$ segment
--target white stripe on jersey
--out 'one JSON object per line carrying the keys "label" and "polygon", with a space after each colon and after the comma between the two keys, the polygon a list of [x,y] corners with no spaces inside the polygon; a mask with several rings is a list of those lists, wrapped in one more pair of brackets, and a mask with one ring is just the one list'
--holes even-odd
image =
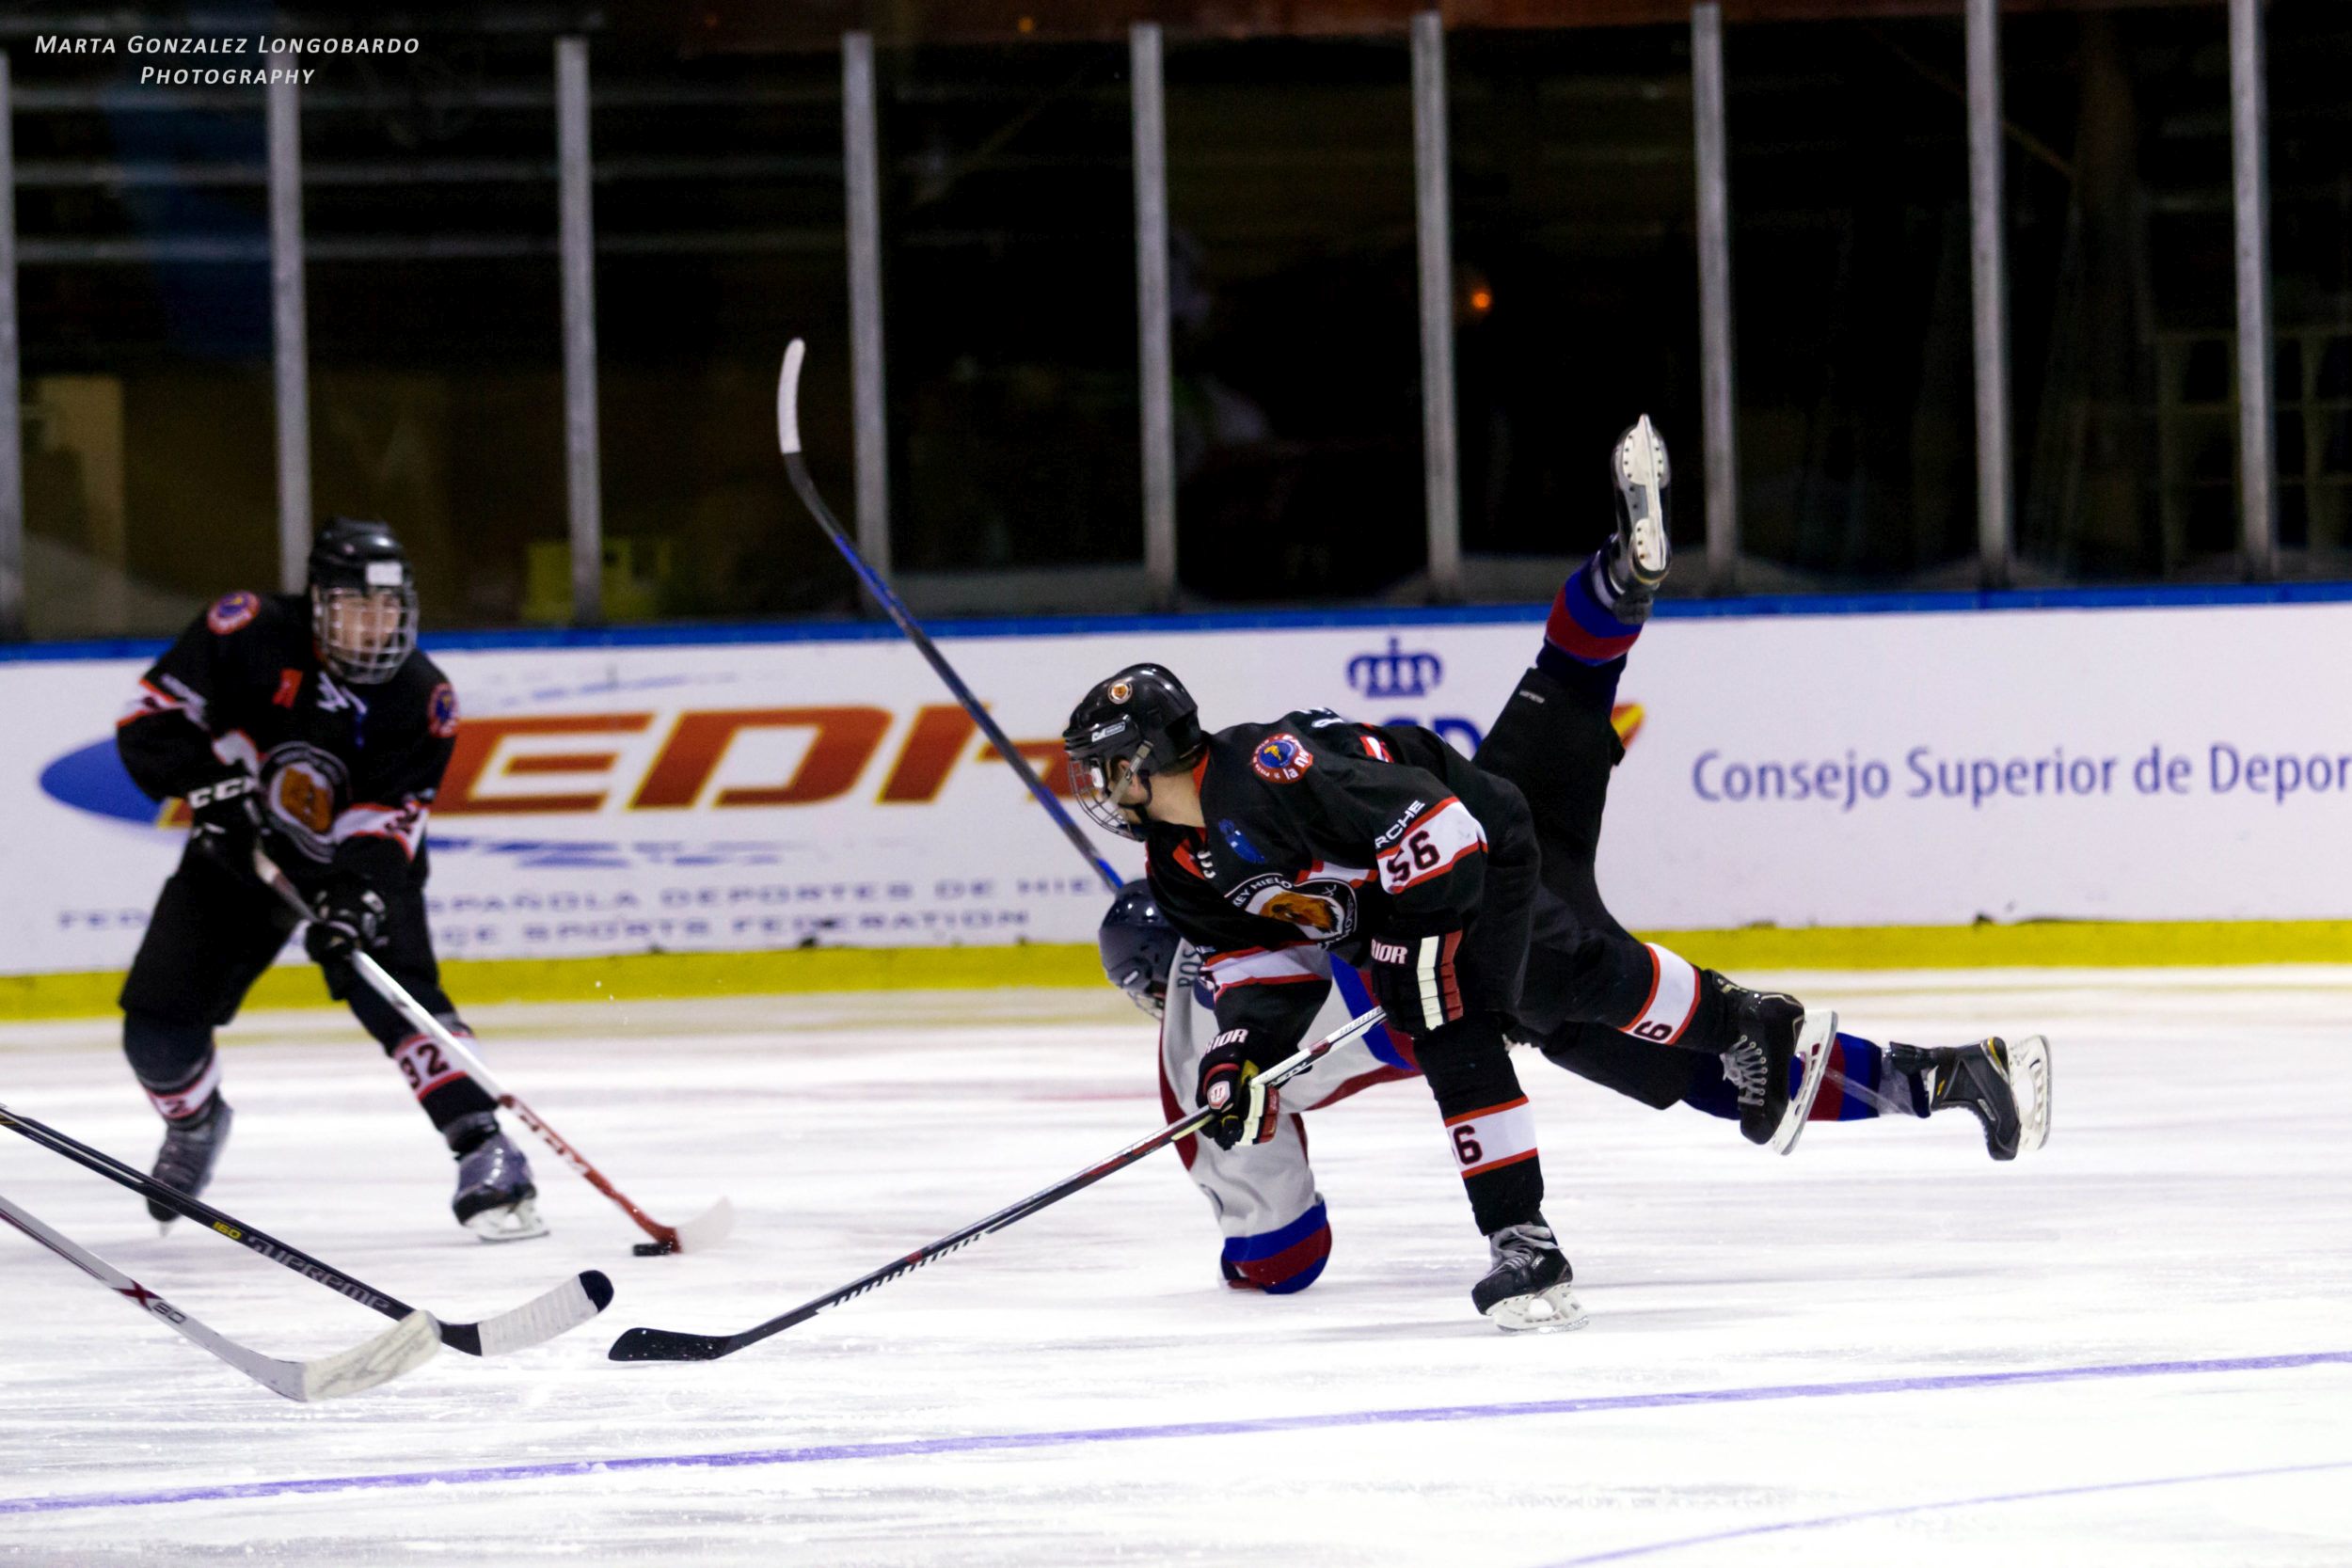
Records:
{"label": "white stripe on jersey", "polygon": [[1690,962],[1671,951],[1655,944],[1645,944],[1653,960],[1653,979],[1649,995],[1639,1013],[1622,1031],[1651,1041],[1671,1043],[1679,1039],[1694,1015],[1699,997],[1699,974]]}
{"label": "white stripe on jersey", "polygon": [[1320,947],[1309,943],[1277,949],[1248,949],[1203,958],[1202,974],[1213,994],[1235,985],[1289,983],[1328,977],[1327,958]]}
{"label": "white stripe on jersey", "polygon": [[1446,871],[1465,854],[1485,849],[1486,843],[1481,825],[1456,797],[1448,797],[1404,828],[1395,846],[1378,857],[1385,889],[1393,895]]}
{"label": "white stripe on jersey", "polygon": [[1445,1128],[1452,1153],[1465,1178],[1485,1173],[1535,1154],[1537,1144],[1534,1114],[1523,1095],[1502,1104],[1446,1119]]}

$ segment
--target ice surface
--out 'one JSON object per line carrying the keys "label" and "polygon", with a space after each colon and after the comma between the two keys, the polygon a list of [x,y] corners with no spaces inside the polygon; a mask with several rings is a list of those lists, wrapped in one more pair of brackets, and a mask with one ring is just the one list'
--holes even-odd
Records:
{"label": "ice surface", "polygon": [[[39,1562],[1462,1563],[2345,1564],[2352,1552],[2352,970],[1778,976],[1865,1035],[1931,1040],[2042,1028],[2056,1041],[2057,1130],[2041,1158],[1995,1166],[1968,1119],[1815,1127],[1785,1162],[1691,1111],[1647,1112],[1523,1056],[1544,1134],[1549,1216],[1570,1248],[1592,1326],[1580,1334],[1505,1338],[1470,1314],[1466,1295],[1483,1257],[1422,1088],[1385,1086],[1310,1119],[1336,1239],[1329,1272],[1304,1295],[1272,1300],[1222,1290],[1207,1210],[1168,1154],[735,1358],[707,1366],[615,1366],[603,1351],[627,1325],[730,1331],[772,1315],[1103,1156],[1160,1122],[1147,1029],[1116,996],[1015,992],[476,1011],[473,1020],[503,1077],[656,1214],[676,1219],[730,1195],[739,1228],[708,1256],[635,1259],[628,1221],[532,1144],[551,1239],[488,1248],[449,1220],[450,1164],[387,1064],[339,1014],[282,1014],[240,1022],[225,1059],[238,1126],[212,1200],[423,1307],[460,1320],[509,1307],[583,1266],[610,1272],[619,1298],[599,1322],[542,1348],[487,1362],[448,1353],[388,1387],[329,1405],[293,1407],[248,1385],[14,1235],[0,1236],[0,1560]],[[159,1239],[135,1197],[15,1137],[0,1135],[0,1190],[218,1328],[281,1356],[344,1345],[381,1320],[184,1222]],[[144,1165],[157,1133],[103,1022],[0,1027],[0,1100]]]}

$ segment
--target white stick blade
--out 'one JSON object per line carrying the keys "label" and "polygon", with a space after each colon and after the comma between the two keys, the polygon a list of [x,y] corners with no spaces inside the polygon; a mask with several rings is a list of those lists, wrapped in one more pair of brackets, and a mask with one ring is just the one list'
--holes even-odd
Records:
{"label": "white stick blade", "polygon": [[1796,1045],[1795,1061],[1803,1067],[1803,1077],[1771,1142],[1775,1152],[1784,1156],[1792,1151],[1805,1126],[1824,1081],[1830,1048],[1837,1033],[1838,1015],[1832,1009],[1806,1008]]}
{"label": "white stick blade", "polygon": [[734,1222],[734,1213],[730,1201],[723,1197],[704,1212],[675,1227],[678,1251],[682,1253],[708,1250],[730,1234]]}
{"label": "white stick blade", "polygon": [[344,1397],[370,1389],[409,1371],[433,1356],[440,1349],[439,1323],[429,1314],[417,1310],[382,1334],[352,1349],[303,1364],[303,1384],[299,1398],[310,1401]]}
{"label": "white stick blade", "polygon": [[785,354],[777,389],[777,411],[780,450],[787,456],[800,453],[802,448],[797,418],[797,392],[804,349],[803,341],[797,338],[790,341]]}
{"label": "white stick blade", "polygon": [[603,1302],[596,1300],[585,1287],[583,1280],[576,1276],[518,1307],[477,1323],[483,1355],[501,1354],[541,1344],[596,1318],[611,1299],[609,1283]]}

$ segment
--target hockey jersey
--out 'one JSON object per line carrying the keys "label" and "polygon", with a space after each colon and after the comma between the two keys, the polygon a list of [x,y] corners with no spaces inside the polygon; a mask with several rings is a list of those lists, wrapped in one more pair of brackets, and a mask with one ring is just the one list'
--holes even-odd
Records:
{"label": "hockey jersey", "polygon": [[[1224,1150],[1203,1137],[1185,1138],[1176,1146],[1188,1175],[1209,1202],[1222,1236],[1220,1268],[1229,1285],[1279,1294],[1303,1290],[1320,1275],[1329,1252],[1332,1230],[1309,1162],[1302,1112],[1330,1105],[1372,1085],[1418,1075],[1410,1039],[1379,1026],[1338,1047],[1280,1090],[1280,1111],[1273,1137]],[[1202,955],[1187,942],[1178,946],[1160,1037],[1160,1087],[1165,1111],[1172,1122],[1187,1113],[1200,1063],[1217,1035],[1217,1018],[1200,978]],[[1311,946],[1298,956],[1303,968],[1330,982],[1309,1027],[1316,1037],[1330,1033],[1373,1006],[1356,971]]]}
{"label": "hockey jersey", "polygon": [[240,592],[224,595],[148,670],[117,729],[118,750],[134,783],[159,801],[241,771],[257,778],[271,839],[295,852],[286,870],[299,879],[334,868],[376,880],[406,873],[421,875],[426,816],[453,749],[459,716],[454,691],[441,671],[419,650],[387,681],[366,687],[341,681],[323,664],[314,647],[307,596]]}
{"label": "hockey jersey", "polygon": [[[1214,733],[1196,772],[1205,830],[1152,821],[1147,832],[1147,873],[1153,895],[1173,927],[1200,951],[1200,978],[1212,999],[1220,1037],[1237,1029],[1280,1052],[1302,1038],[1331,984],[1323,948],[1354,958],[1372,935],[1415,936],[1462,927],[1479,907],[1489,850],[1531,857],[1536,853],[1524,805],[1438,736],[1420,727],[1361,725],[1327,710],[1305,710],[1266,724],[1244,724]],[[1511,842],[1489,845],[1489,823]]]}

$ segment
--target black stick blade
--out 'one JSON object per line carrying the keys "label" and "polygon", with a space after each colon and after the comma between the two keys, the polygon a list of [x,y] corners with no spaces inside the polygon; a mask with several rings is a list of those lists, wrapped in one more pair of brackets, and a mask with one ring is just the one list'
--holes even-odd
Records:
{"label": "black stick blade", "polygon": [[732,1347],[728,1338],[639,1327],[626,1331],[611,1347],[608,1358],[617,1361],[701,1361],[716,1359],[727,1354]]}

